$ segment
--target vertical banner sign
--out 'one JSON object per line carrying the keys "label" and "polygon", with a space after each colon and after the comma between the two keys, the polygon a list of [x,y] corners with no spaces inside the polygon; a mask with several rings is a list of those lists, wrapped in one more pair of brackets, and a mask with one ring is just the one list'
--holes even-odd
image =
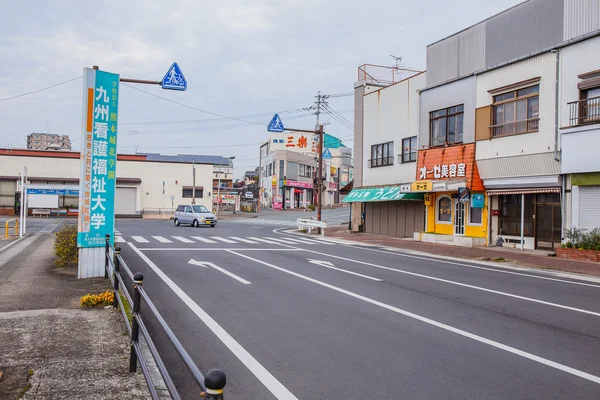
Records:
{"label": "vertical banner sign", "polygon": [[116,163],[119,84],[119,75],[98,70],[86,69],[85,94],[84,125],[83,146],[81,151],[82,165],[80,181],[80,204],[78,238],[78,247],[100,247],[105,245],[105,235],[110,233],[114,245],[114,207],[116,180]]}

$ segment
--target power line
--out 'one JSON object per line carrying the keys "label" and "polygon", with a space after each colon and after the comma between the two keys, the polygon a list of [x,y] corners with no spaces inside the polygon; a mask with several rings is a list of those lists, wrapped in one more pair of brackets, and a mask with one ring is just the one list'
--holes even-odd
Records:
{"label": "power line", "polygon": [[[224,118],[222,116],[217,118],[210,118],[194,120],[183,120],[161,121],[149,121],[127,122],[119,122],[119,125],[142,125],[149,124],[153,125],[170,124],[182,124],[191,123],[212,122],[216,122],[220,121]],[[312,111],[313,107],[307,107],[309,108],[304,108],[292,110],[285,110],[281,111],[247,115],[231,117],[234,118],[246,118],[262,116],[271,115],[275,113],[282,114],[289,113],[305,113],[309,111]],[[310,114],[304,114],[303,116],[307,116]]]}
{"label": "power line", "polygon": [[226,119],[229,119],[247,123],[259,125],[264,125],[263,123],[241,119],[241,118],[227,116],[220,114],[208,111],[175,101],[152,93],[138,88],[128,84],[122,82],[122,85],[129,87],[133,89],[149,95],[180,106],[200,112],[211,115],[219,117]]}
{"label": "power line", "polygon": [[328,104],[325,104],[324,106],[326,110],[333,113],[341,119],[343,120],[349,125],[353,128],[353,123],[348,120],[339,113],[331,108]]}
{"label": "power line", "polygon": [[35,90],[30,92],[24,93],[17,95],[1,99],[0,98],[0,102],[9,100],[25,96],[43,91],[74,81],[82,78],[84,76],[78,76],[80,77],[73,78],[69,80],[58,83],[47,87]]}
{"label": "power line", "polygon": [[349,130],[353,131],[353,127],[343,120],[338,117],[333,113],[331,112],[326,108],[325,107],[325,112],[329,115],[336,121]]}
{"label": "power line", "polygon": [[346,97],[354,95],[354,92],[348,92],[344,93],[341,93],[326,95],[326,97],[331,98]]}

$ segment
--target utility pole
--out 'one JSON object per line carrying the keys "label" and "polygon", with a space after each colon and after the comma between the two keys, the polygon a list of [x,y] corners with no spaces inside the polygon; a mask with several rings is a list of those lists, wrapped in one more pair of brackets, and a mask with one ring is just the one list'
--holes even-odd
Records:
{"label": "utility pole", "polygon": [[196,204],[195,197],[195,184],[196,178],[195,165],[195,161],[194,159],[192,163],[193,169],[193,177],[192,196],[192,204]]}
{"label": "utility pole", "polygon": [[320,122],[320,112],[322,96],[320,95],[320,91],[318,91],[317,102],[316,121],[316,125],[317,129],[318,129]]}
{"label": "utility pole", "polygon": [[317,213],[317,220],[321,222],[322,214],[322,202],[323,180],[323,144],[324,136],[323,125],[318,125],[318,132],[319,141],[318,150],[319,153],[318,158],[318,182]]}

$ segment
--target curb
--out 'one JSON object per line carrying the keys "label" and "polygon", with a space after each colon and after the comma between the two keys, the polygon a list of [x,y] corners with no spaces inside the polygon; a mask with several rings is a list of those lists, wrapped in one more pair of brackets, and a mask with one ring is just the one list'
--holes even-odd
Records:
{"label": "curb", "polygon": [[22,241],[26,238],[30,236],[29,232],[28,234],[27,232],[26,234],[19,238],[4,246],[0,248],[0,254],[1,254]]}

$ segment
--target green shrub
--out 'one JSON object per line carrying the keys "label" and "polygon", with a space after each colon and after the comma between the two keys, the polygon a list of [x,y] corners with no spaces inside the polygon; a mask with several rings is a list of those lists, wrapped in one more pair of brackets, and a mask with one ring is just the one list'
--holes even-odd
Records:
{"label": "green shrub", "polygon": [[72,266],[76,266],[78,262],[77,233],[77,226],[73,225],[66,225],[56,233],[54,248],[55,253],[57,257],[55,262],[57,267],[62,268]]}
{"label": "green shrub", "polygon": [[315,211],[316,210],[316,206],[313,204],[309,204],[308,207],[311,211]]}
{"label": "green shrub", "polygon": [[568,248],[574,248],[582,250],[596,250],[600,249],[600,228],[595,228],[589,232],[584,229],[573,228],[565,231],[565,236],[568,241],[565,246]]}

